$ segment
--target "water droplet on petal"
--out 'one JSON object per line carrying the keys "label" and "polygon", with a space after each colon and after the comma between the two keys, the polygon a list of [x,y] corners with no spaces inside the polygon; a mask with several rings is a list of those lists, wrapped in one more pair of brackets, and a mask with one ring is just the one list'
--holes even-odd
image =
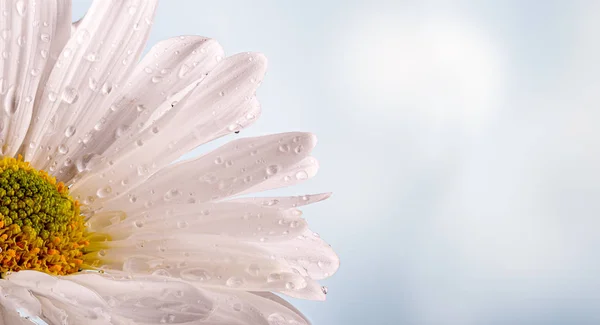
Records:
{"label": "water droplet on petal", "polygon": [[259,265],[255,264],[250,264],[248,267],[247,271],[250,275],[257,276],[258,276],[260,272],[260,268]]}
{"label": "water droplet on petal", "polygon": [[48,98],[50,102],[55,102],[57,99],[57,94],[54,92],[49,92],[48,94]]}
{"label": "water droplet on petal", "polygon": [[234,288],[240,287],[243,283],[243,279],[235,277],[229,277],[231,278],[227,279],[226,284],[228,286]]}
{"label": "water droplet on petal", "polygon": [[74,135],[76,131],[76,129],[73,125],[69,126],[65,129],[65,136],[68,138]]}
{"label": "water droplet on petal", "polygon": [[69,150],[67,146],[63,144],[61,144],[60,146],[59,144],[58,151],[60,154],[64,154],[68,153]]}
{"label": "water droplet on petal", "polygon": [[62,99],[67,103],[72,104],[76,102],[78,98],[78,90],[72,87],[66,87],[62,94]]}
{"label": "water droplet on petal", "polygon": [[193,269],[187,269],[183,270],[180,274],[183,279],[191,281],[208,281],[212,278],[209,272],[203,269],[197,268],[191,268]]}
{"label": "water droplet on petal", "polygon": [[20,16],[24,16],[26,12],[26,6],[24,2],[24,1],[21,0],[16,3],[16,10],[17,12]]}
{"label": "water droplet on petal", "polygon": [[300,171],[296,173],[295,176],[297,180],[304,180],[308,179],[309,176],[307,172],[305,171]]}
{"label": "water droplet on petal", "polygon": [[87,41],[90,37],[90,33],[85,29],[78,29],[77,32],[77,36],[76,40],[78,44],[82,44]]}
{"label": "water droplet on petal", "polygon": [[280,169],[281,168],[277,165],[271,165],[267,167],[266,172],[268,176],[272,176],[278,173]]}
{"label": "water droplet on petal", "polygon": [[100,56],[95,52],[91,52],[87,54],[85,58],[89,61],[91,62],[95,62],[100,60]]}
{"label": "water droplet on petal", "polygon": [[290,150],[290,146],[287,144],[281,144],[279,147],[279,151],[284,152],[289,152]]}
{"label": "water droplet on petal", "polygon": [[98,190],[96,194],[99,198],[103,198],[107,196],[112,192],[112,188],[109,186],[104,187],[99,189]]}
{"label": "water droplet on petal", "polygon": [[109,94],[112,90],[112,85],[108,82],[107,82],[103,84],[102,89],[102,93],[106,95]]}

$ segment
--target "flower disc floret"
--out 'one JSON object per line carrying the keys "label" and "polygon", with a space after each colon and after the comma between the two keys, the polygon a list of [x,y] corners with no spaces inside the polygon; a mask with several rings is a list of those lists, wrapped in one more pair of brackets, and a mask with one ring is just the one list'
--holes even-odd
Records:
{"label": "flower disc floret", "polygon": [[36,170],[20,158],[4,157],[0,161],[0,272],[27,270],[36,270],[52,274],[63,275],[79,271],[83,263],[83,256],[89,243],[86,239],[87,234],[84,217],[80,213],[79,203],[70,196],[67,187],[44,171]]}

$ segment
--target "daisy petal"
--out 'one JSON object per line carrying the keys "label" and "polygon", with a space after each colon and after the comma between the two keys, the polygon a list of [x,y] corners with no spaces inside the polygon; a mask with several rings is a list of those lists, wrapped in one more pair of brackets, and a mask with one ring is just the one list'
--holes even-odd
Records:
{"label": "daisy petal", "polygon": [[[224,54],[223,49],[216,41],[198,36],[182,36],[163,41],[154,46],[137,66],[123,87],[118,98],[98,120],[90,119],[78,125],[78,129],[89,135],[87,143],[78,145],[76,137],[67,138],[64,145],[71,148],[67,154],[55,158],[59,166],[63,166],[65,161],[80,161],[85,155],[94,154],[102,154],[113,142],[130,138],[143,130],[144,126],[151,125],[151,118],[162,103],[169,101],[173,94],[183,91],[190,85],[198,82],[208,74],[218,63],[217,58],[221,58]],[[57,175],[62,181],[67,181],[78,171],[72,166],[60,168]]]}
{"label": "daisy petal", "polygon": [[297,309],[294,306],[284,299],[270,292],[252,292],[250,293],[272,301],[283,306],[303,319],[306,323],[306,324],[310,325],[310,321]]}
{"label": "daisy petal", "polygon": [[46,324],[40,317],[42,313],[42,309],[39,300],[34,297],[27,289],[13,284],[7,281],[2,281],[0,285],[0,305],[2,306],[2,310],[1,314],[4,321],[2,324]]}
{"label": "daisy petal", "polygon": [[252,203],[260,205],[269,205],[281,209],[289,209],[299,207],[310,204],[319,202],[328,199],[332,193],[320,193],[322,194],[303,195],[299,196],[283,197],[252,197],[246,198],[246,197],[229,200],[226,202],[243,202]]}
{"label": "daisy petal", "polygon": [[309,179],[315,176],[319,168],[319,165],[317,159],[313,157],[305,157],[305,158],[291,166],[275,177],[272,177],[258,184],[239,193],[241,195],[265,191],[278,188],[292,186]]}
{"label": "daisy petal", "polygon": [[[225,59],[190,93],[180,102],[162,116],[150,127],[135,135],[125,144],[114,144],[107,150],[103,162],[94,166],[89,174],[78,180],[73,186],[73,191],[83,198],[98,197],[103,201],[116,196],[140,184],[153,174],[196,146],[235,130],[230,126],[251,108],[255,107],[253,95],[266,69],[266,62],[261,54],[245,53]],[[101,189],[107,181],[117,184],[124,184],[107,193]],[[186,142],[185,146],[177,142],[193,133],[195,140]],[[109,179],[100,177],[105,174]]]}
{"label": "daisy petal", "polygon": [[111,307],[114,314],[137,323],[150,324],[156,324],[201,323],[209,317],[213,310],[213,303],[206,294],[190,284],[172,279],[170,280],[159,277],[145,276],[137,276],[133,278],[123,275],[93,274],[89,273],[70,276],[70,280],[96,292],[106,300]]}
{"label": "daisy petal", "polygon": [[300,313],[295,308],[291,307],[286,303],[282,303],[282,299],[273,299],[272,296],[263,296],[241,291],[236,291],[210,290],[211,295],[216,301],[216,307],[207,324],[216,325],[236,325],[263,324],[276,325],[281,324],[310,325],[310,322]]}
{"label": "daisy petal", "polygon": [[[6,277],[9,282],[25,288],[31,292],[34,296],[47,298],[50,301],[42,302],[42,314],[48,318],[54,318],[58,317],[75,324],[110,324],[110,308],[102,298],[96,293],[90,289],[69,280],[70,277],[60,278],[36,271],[21,271],[10,274]],[[57,309],[62,310],[62,316],[56,314]]]}
{"label": "daisy petal", "polygon": [[45,168],[51,172],[55,171],[58,165],[53,158],[57,155],[63,155],[71,149],[63,143],[65,138],[75,137],[83,143],[87,142],[88,135],[77,129],[79,124],[83,124],[89,120],[97,120],[104,112],[116,96],[114,89],[121,87],[123,82],[135,65],[145,44],[156,6],[156,0],[143,1],[127,0],[123,1],[109,0],[96,0],[93,4],[77,29],[76,33],[67,43],[61,53],[48,79],[44,93],[39,100],[37,116],[33,119],[25,141],[25,158],[37,168]]}
{"label": "daisy petal", "polygon": [[0,5],[0,10],[5,13],[10,13],[10,19],[0,19],[0,26],[1,34],[0,47],[3,56],[4,64],[0,65],[0,102],[3,107],[0,111],[0,143],[2,155],[7,156],[15,155],[24,139],[34,110],[34,101],[39,100],[38,85],[44,85],[56,57],[68,39],[70,32],[70,2],[56,0],[40,1],[28,0],[30,1],[3,1]]}
{"label": "daisy petal", "polygon": [[[295,209],[285,210],[273,208],[267,205],[261,206],[249,203],[223,202],[224,203],[175,205],[171,208],[156,208],[130,214],[125,218],[114,219],[112,212],[105,214],[101,213],[90,218],[90,230],[102,233],[110,233],[113,240],[118,240],[130,237],[143,238],[147,233],[149,238],[156,238],[156,234],[167,233],[175,233],[206,234],[219,235],[242,239],[246,241],[285,241],[302,234],[307,226],[305,221],[300,218],[301,212]],[[104,218],[104,222],[97,219]]]}
{"label": "daisy petal", "polygon": [[[295,132],[235,140],[201,157],[166,167],[145,182],[143,187],[137,188],[125,193],[129,186],[119,186],[109,192],[108,198],[115,197],[103,203],[97,201],[90,206],[97,209],[103,206],[104,210],[133,210],[146,206],[157,206],[179,202],[187,202],[191,200],[198,202],[205,202],[218,200],[233,196],[272,178],[277,178],[306,157],[315,145],[316,139],[312,134]],[[294,144],[302,145],[306,149],[300,152],[282,150],[281,148]],[[95,195],[98,190],[84,192],[75,187],[74,192],[84,198],[88,196]],[[108,191],[100,189],[100,195]],[[173,195],[179,193],[183,195]]]}

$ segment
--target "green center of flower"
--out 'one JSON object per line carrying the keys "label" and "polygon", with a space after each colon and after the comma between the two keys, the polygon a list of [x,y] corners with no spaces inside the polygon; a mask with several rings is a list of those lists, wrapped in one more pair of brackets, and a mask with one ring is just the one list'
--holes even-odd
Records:
{"label": "green center of flower", "polygon": [[51,274],[62,275],[78,272],[84,263],[83,257],[89,244],[84,217],[80,214],[79,203],[70,196],[67,187],[44,171],[39,171],[33,168],[20,157],[16,159],[10,157],[0,158],[0,272],[27,270],[36,270]]}

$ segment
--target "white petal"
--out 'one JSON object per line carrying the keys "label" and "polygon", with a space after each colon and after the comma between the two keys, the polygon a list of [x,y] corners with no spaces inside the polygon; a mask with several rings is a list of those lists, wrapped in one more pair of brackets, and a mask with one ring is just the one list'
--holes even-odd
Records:
{"label": "white petal", "polygon": [[310,324],[310,321],[297,309],[291,304],[284,299],[270,292],[252,292],[252,294],[262,297],[262,298],[270,300],[276,303],[281,305],[297,315],[297,316],[302,318],[306,323],[306,324]]}
{"label": "white petal", "polygon": [[295,209],[282,209],[270,201],[266,201],[259,205],[252,203],[228,202],[176,205],[166,209],[152,209],[129,216],[101,213],[90,220],[92,231],[109,234],[114,240],[106,243],[107,249],[91,254],[85,258],[96,259],[107,268],[124,270],[128,272],[165,275],[199,283],[204,286],[257,291],[276,291],[307,299],[324,299],[325,295],[318,284],[313,280],[328,277],[338,269],[339,261],[333,250],[316,235],[307,229],[306,221],[299,218],[300,212]]}
{"label": "white petal", "polygon": [[275,177],[272,177],[258,184],[239,193],[239,195],[244,195],[244,194],[260,192],[283,187],[290,187],[309,179],[315,176],[319,168],[319,165],[317,159],[313,157],[305,157],[304,159],[287,168],[281,173]]}
{"label": "white petal", "polygon": [[156,0],[141,1],[129,0],[122,1],[110,0],[97,0],[93,4],[73,36],[64,47],[46,84],[46,88],[38,104],[39,109],[26,137],[25,158],[37,168],[42,168],[53,172],[58,167],[53,160],[54,156],[63,154],[69,151],[70,147],[62,146],[64,138],[75,137],[83,143],[87,141],[85,132],[78,131],[78,126],[92,120],[97,120],[105,111],[116,96],[114,89],[122,87],[122,83],[129,74],[137,61],[146,41],[156,6]]}
{"label": "white petal", "polygon": [[[83,198],[100,196],[102,201],[115,196],[140,184],[158,170],[169,164],[194,147],[235,130],[231,125],[251,107],[255,107],[253,94],[266,69],[266,59],[261,54],[245,53],[225,59],[184,99],[163,115],[154,124],[133,137],[125,145],[115,144],[108,149],[104,162],[93,167],[89,174],[76,182],[72,188]],[[105,186],[107,181],[117,184],[124,184],[105,194],[101,189]],[[187,138],[190,133],[194,133],[195,140],[182,143],[177,142],[183,138]]]}
{"label": "white petal", "polygon": [[213,325],[248,325],[252,324],[277,325],[289,324],[292,325],[310,325],[306,318],[295,309],[287,307],[290,306],[268,296],[264,297],[251,293],[240,291],[236,291],[210,290],[211,297],[216,301],[214,311],[210,318],[206,323]]}
{"label": "white petal", "polygon": [[173,233],[208,234],[226,236],[252,242],[278,241],[286,241],[302,234],[307,226],[304,220],[300,218],[301,212],[295,209],[285,210],[272,208],[268,205],[260,206],[252,203],[224,202],[225,203],[193,204],[177,205],[166,208],[156,208],[136,213],[132,211],[128,213],[126,218],[119,218],[115,219],[113,213],[99,214],[90,218],[90,231],[110,234],[113,240],[125,239],[132,236],[139,238],[145,237],[154,238],[163,233]]}
{"label": "white petal", "polygon": [[281,209],[288,209],[295,208],[310,204],[319,202],[328,199],[332,193],[320,193],[322,194],[303,195],[299,196],[283,197],[245,197],[228,200],[227,202],[243,202],[252,203],[260,205],[269,205]]}
{"label": "white petal", "polygon": [[35,271],[20,271],[11,274],[6,277],[8,281],[25,288],[31,292],[37,297],[46,298],[46,301],[41,300],[42,306],[42,313],[46,319],[66,319],[68,322],[76,324],[111,324],[110,308],[102,298],[95,292],[87,288],[69,280],[69,277],[56,277],[43,273]]}
{"label": "white petal", "polygon": [[151,324],[174,323],[199,323],[208,318],[213,310],[213,304],[209,297],[193,286],[182,281],[170,280],[158,277],[140,276],[134,277],[87,273],[89,274],[77,274],[69,276],[70,280],[96,292],[106,300],[112,308],[114,314],[138,323]]}
{"label": "white petal", "polygon": [[8,281],[0,281],[0,305],[2,306],[2,310],[1,314],[4,321],[5,322],[0,324],[46,324],[40,317],[42,313],[41,304],[29,291],[22,287],[13,284]]}
{"label": "white petal", "polygon": [[283,258],[287,263],[301,274],[316,280],[327,278],[337,271],[339,267],[339,259],[331,247],[321,239],[319,235],[307,229],[301,236],[297,236],[285,245],[279,245],[276,243],[263,243],[262,247],[270,251],[276,256]]}
{"label": "white petal", "polygon": [[26,1],[1,1],[0,10],[10,16],[0,19],[0,53],[2,53],[0,68],[0,106],[0,143],[2,155],[9,156],[15,155],[24,139],[34,111],[34,101],[38,101],[42,91],[38,91],[38,85],[42,88],[54,63],[56,55],[62,48],[69,37],[70,31],[71,9],[70,2],[55,0],[41,1],[30,0]]}
{"label": "white petal", "polygon": [[[156,206],[181,202],[187,202],[192,199],[196,202],[204,202],[218,200],[235,195],[272,178],[277,178],[306,157],[311,151],[315,143],[315,138],[312,134],[304,133],[285,133],[260,137],[235,140],[201,157],[169,166],[159,172],[149,179],[142,185],[124,194],[129,187],[128,179],[123,187],[123,180],[115,179],[112,184],[120,184],[109,190],[102,187],[93,189],[73,187],[73,193],[83,198],[98,196],[114,199],[103,202],[96,201],[91,207],[100,207],[102,203],[105,210],[117,210],[128,211],[138,209],[145,206]],[[299,153],[292,151],[282,151],[280,147],[293,144],[302,144],[306,149]],[[172,195],[179,192],[183,195]],[[100,179],[100,175],[95,175]]]}
{"label": "white petal", "polygon": [[[207,75],[218,63],[217,57],[222,57],[224,53],[222,48],[216,41],[198,36],[181,36],[163,41],[154,46],[144,58],[136,67],[122,89],[114,90],[119,92],[117,99],[103,115],[96,120],[90,119],[78,125],[78,130],[89,135],[85,145],[77,143],[77,137],[68,138],[63,144],[70,148],[69,152],[55,158],[59,166],[63,166],[65,161],[77,161],[90,154],[102,154],[114,141],[129,139],[151,125],[151,118],[156,110],[165,102],[171,102],[170,98],[190,85],[196,83]],[[77,170],[74,165],[61,168],[55,175],[64,182],[69,180]]]}

